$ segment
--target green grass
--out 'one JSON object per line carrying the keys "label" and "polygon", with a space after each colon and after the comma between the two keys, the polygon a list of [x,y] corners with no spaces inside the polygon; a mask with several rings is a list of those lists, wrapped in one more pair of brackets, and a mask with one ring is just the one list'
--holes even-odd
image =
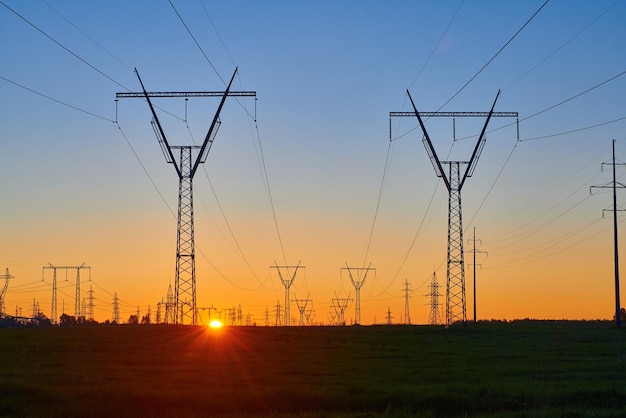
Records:
{"label": "green grass", "polygon": [[65,328],[0,329],[0,416],[30,416],[53,417],[84,416],[199,417],[210,416],[263,417],[295,416],[304,418],[339,417],[603,417],[626,416],[626,331],[615,329],[607,322],[520,321],[512,323],[482,323],[464,328],[409,326],[335,327],[232,327],[217,331],[191,327],[157,326],[100,326]]}

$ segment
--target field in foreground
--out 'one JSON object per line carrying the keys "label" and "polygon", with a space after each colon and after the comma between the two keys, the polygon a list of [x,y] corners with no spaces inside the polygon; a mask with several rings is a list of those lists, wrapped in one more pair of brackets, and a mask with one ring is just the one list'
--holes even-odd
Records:
{"label": "field in foreground", "polygon": [[412,416],[493,417],[626,416],[626,331],[612,328],[609,322],[522,321],[510,323],[481,323],[464,328],[414,326],[328,327],[233,327],[214,330],[197,327],[153,326],[105,326],[28,329],[0,329],[0,416],[34,416],[67,417],[73,416],[194,417],[216,416],[263,417],[291,416],[306,417],[389,417]]}

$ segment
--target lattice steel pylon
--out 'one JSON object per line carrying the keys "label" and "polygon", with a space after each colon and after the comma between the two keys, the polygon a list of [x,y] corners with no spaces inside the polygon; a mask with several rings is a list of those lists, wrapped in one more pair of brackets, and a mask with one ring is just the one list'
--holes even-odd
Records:
{"label": "lattice steel pylon", "polygon": [[[142,88],[142,92],[131,92],[117,93],[115,98],[145,98],[150,108],[153,118],[151,123],[158,141],[164,153],[167,162],[173,164],[179,180],[176,260],[174,318],[176,324],[197,324],[196,287],[193,194],[193,178],[200,164],[205,162],[214,139],[221,123],[219,117],[227,96],[256,96],[256,92],[231,92],[230,88],[237,73],[236,68],[224,92],[147,92],[137,70],[135,70]],[[173,146],[169,144],[150,98],[155,97],[207,97],[209,96],[221,96],[221,100],[204,141],[201,146]],[[178,151],[178,158],[173,154]]]}
{"label": "lattice steel pylon", "polygon": [[14,277],[10,275],[9,270],[9,268],[6,268],[6,274],[4,275],[0,275],[0,279],[6,279],[1,290],[0,288],[0,313],[5,313],[5,305],[4,300],[7,290],[9,282],[9,279],[14,278]]}
{"label": "lattice steel pylon", "polygon": [[[466,312],[465,277],[464,260],[461,191],[466,179],[472,175],[486,140],[485,132],[491,117],[518,117],[518,112],[494,112],[495,105],[499,96],[499,90],[489,112],[418,112],[409,91],[407,91],[414,112],[390,112],[390,117],[397,116],[416,116],[424,136],[423,141],[432,164],[438,177],[442,178],[449,193],[448,206],[447,278],[446,291],[446,326],[459,321],[465,323],[467,319]],[[487,117],[469,161],[440,161],[430,139],[420,115],[432,117]],[[445,165],[448,170],[443,170]]]}
{"label": "lattice steel pylon", "polygon": [[441,323],[440,311],[439,306],[439,298],[441,295],[439,292],[439,288],[440,286],[437,279],[436,272],[433,272],[432,278],[430,283],[428,287],[430,292],[424,296],[430,297],[430,309],[429,313],[428,324],[433,325],[437,325]]}
{"label": "lattice steel pylon", "polygon": [[[346,268],[341,269],[342,273],[345,269],[347,271],[350,278],[352,284],[355,289],[356,296],[355,313],[355,324],[361,324],[360,294],[360,291],[367,277],[368,272],[371,270],[376,271],[376,268],[370,268],[371,264],[366,268],[350,268],[346,262]],[[358,273],[358,277],[355,279],[351,271],[355,271]],[[362,271],[364,272],[362,277],[360,277]]]}
{"label": "lattice steel pylon", "polygon": [[[300,265],[300,261],[297,266],[278,266],[275,261],[275,266],[270,266],[270,268],[275,268],[277,271],[280,280],[285,289],[284,321],[283,326],[289,326],[291,321],[290,314],[290,289],[295,279],[298,269],[306,267]],[[287,277],[283,276],[282,271],[283,269],[287,271]],[[294,269],[293,274],[289,275],[289,270],[293,268]]]}

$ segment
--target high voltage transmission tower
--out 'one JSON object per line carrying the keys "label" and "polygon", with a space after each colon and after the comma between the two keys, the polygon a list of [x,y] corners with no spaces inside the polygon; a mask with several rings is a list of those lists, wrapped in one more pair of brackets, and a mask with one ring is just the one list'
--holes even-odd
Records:
{"label": "high voltage transmission tower", "polygon": [[626,187],[623,183],[616,181],[616,166],[626,166],[626,164],[621,162],[616,162],[615,153],[615,139],[612,142],[612,160],[608,163],[602,163],[602,170],[606,164],[612,166],[612,181],[607,184],[599,186],[591,186],[590,192],[595,188],[611,188],[613,204],[612,209],[607,209],[603,210],[603,217],[605,211],[613,211],[614,264],[615,303],[615,322],[617,327],[620,328],[621,324],[620,288],[619,279],[619,263],[618,240],[618,232],[617,211],[622,211],[625,209],[618,209],[616,192],[618,188],[622,189]]}
{"label": "high voltage transmission tower", "polygon": [[119,301],[116,291],[113,298],[112,306],[113,304],[112,317],[112,322],[118,324],[120,323]]}
{"label": "high voltage transmission tower", "polygon": [[[276,264],[270,268],[276,268],[280,280],[285,289],[284,321],[283,324],[285,326],[290,326],[290,288],[294,281],[299,268],[305,268],[305,266],[300,266],[300,262],[295,266],[279,266]],[[282,275],[282,269],[286,270],[287,275],[289,275],[289,270],[294,269],[292,274],[286,278]]]}
{"label": "high voltage transmission tower", "polygon": [[476,250],[476,243],[479,242],[482,244],[482,241],[480,239],[476,239],[476,229],[474,226],[473,231],[473,238],[469,239],[468,241],[473,243],[473,249],[470,251],[473,255],[473,262],[469,265],[473,266],[473,322],[476,323],[477,321],[477,307],[476,284],[476,267],[479,266],[482,268],[482,265],[476,263],[476,254],[479,253],[487,254],[487,251]]}
{"label": "high voltage transmission tower", "polygon": [[[346,268],[341,268],[341,273],[345,270],[347,271],[350,278],[352,284],[355,289],[356,294],[355,315],[355,324],[361,324],[360,301],[360,291],[367,277],[368,271],[376,271],[376,269],[371,267],[371,262],[368,267],[364,268],[359,268],[349,267],[346,262]],[[354,270],[357,274],[356,280],[352,273]]]}
{"label": "high voltage transmission tower", "polygon": [[[518,117],[518,112],[494,112],[495,105],[499,95],[499,90],[489,112],[418,112],[408,89],[407,93],[413,108],[413,112],[390,112],[390,117],[400,117],[413,116],[417,118],[423,134],[423,142],[438,177],[442,178],[449,194],[448,205],[448,233],[447,256],[446,309],[446,324],[449,325],[457,321],[466,322],[466,303],[462,216],[461,197],[461,191],[466,179],[472,175],[486,140],[485,132],[491,117]],[[422,116],[429,117],[487,117],[469,161],[441,161],[436,152],[422,120]],[[443,170],[445,165],[448,170]]]}
{"label": "high voltage transmission tower", "polygon": [[9,268],[6,268],[6,272],[5,275],[1,275],[0,280],[3,279],[5,280],[2,288],[0,291],[0,313],[5,313],[5,309],[6,309],[5,305],[4,300],[7,290],[9,282],[9,279],[14,278],[14,277],[10,275],[9,270]]}
{"label": "high voltage transmission tower", "polygon": [[392,325],[392,319],[395,318],[391,315],[391,311],[389,306],[387,312],[385,319],[386,317],[386,324],[388,325]]}
{"label": "high voltage transmission tower", "polygon": [[441,295],[439,292],[439,288],[440,286],[437,279],[436,273],[434,270],[431,281],[428,287],[430,292],[424,296],[430,297],[430,306],[428,324],[431,325],[440,325],[441,321],[439,305],[439,298]]}
{"label": "high voltage transmission tower", "polygon": [[338,325],[345,325],[345,311],[349,302],[352,300],[349,293],[347,298],[339,298],[335,293],[335,298],[332,299],[332,306],[335,310],[335,314],[333,318],[335,319]]}
{"label": "high voltage transmission tower", "polygon": [[299,321],[299,325],[301,326],[305,325],[305,321],[307,310],[307,306],[309,302],[313,302],[310,299],[310,294],[309,292],[306,299],[297,299],[297,297],[293,300],[296,302],[299,312],[300,316]]}
{"label": "high voltage transmission tower", "polygon": [[95,308],[94,301],[94,295],[93,297],[94,290],[93,292],[92,287],[91,284],[88,293],[88,299],[89,301],[87,305],[88,311],[87,309],[86,318],[87,319],[93,322],[94,318],[94,306]]}
{"label": "high voltage transmission tower", "polygon": [[76,270],[76,281],[75,285],[76,289],[75,304],[75,317],[77,318],[81,316],[81,306],[80,277],[80,269],[89,269],[89,281],[91,281],[91,267],[86,265],[83,263],[78,266],[54,266],[50,262],[48,266],[43,266],[42,275],[42,282],[44,279],[46,269],[53,269],[52,294],[52,298],[51,315],[50,319],[52,324],[57,324],[58,320],[57,305],[57,270],[64,270],[66,273],[66,279],[68,270]]}
{"label": "high voltage transmission tower", "polygon": [[[231,92],[230,88],[237,73],[236,68],[225,91],[221,92],[147,92],[137,70],[135,70],[143,91],[135,92],[117,93],[115,98],[145,98],[153,115],[152,125],[167,162],[173,164],[179,180],[176,264],[174,318],[175,324],[197,323],[196,297],[195,249],[194,234],[193,191],[193,178],[200,164],[205,163],[210,149],[221,123],[219,116],[227,96],[256,96],[256,92]],[[214,97],[222,97],[202,146],[172,146],[168,141],[150,98],[155,97],[161,98],[182,97]]]}
{"label": "high voltage transmission tower", "polygon": [[402,289],[401,289],[404,293],[405,294],[404,298],[405,300],[404,319],[404,323],[408,325],[412,324],[411,323],[409,307],[409,303],[410,293],[414,292],[412,291],[414,290],[410,289],[411,284],[408,281],[408,279],[405,279],[404,285]]}

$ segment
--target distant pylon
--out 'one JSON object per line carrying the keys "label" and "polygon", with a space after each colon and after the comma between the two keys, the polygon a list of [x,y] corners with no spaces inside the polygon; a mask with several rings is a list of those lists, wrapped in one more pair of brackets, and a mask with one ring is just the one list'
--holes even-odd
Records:
{"label": "distant pylon", "polygon": [[120,324],[119,300],[119,299],[116,292],[114,294],[113,301],[112,322],[117,323],[115,324]]}
{"label": "distant pylon", "polygon": [[[304,266],[300,266],[300,262],[295,266],[278,266],[276,263],[275,266],[270,266],[270,268],[274,268],[278,271],[279,278],[285,289],[285,294],[284,315],[284,319],[283,326],[290,326],[290,288],[294,281],[299,268],[305,268]],[[294,270],[290,277],[285,278],[282,273],[281,269],[286,269],[288,275],[291,268],[295,269]]]}
{"label": "distant pylon", "polygon": [[281,307],[280,302],[278,299],[275,308],[275,326],[280,326],[281,324]]}
{"label": "distant pylon", "polygon": [[65,270],[67,276],[67,271],[75,269],[77,270],[75,305],[75,317],[79,317],[81,312],[80,305],[80,269],[89,269],[89,280],[91,280],[91,273],[90,266],[88,266],[83,263],[79,266],[55,266],[48,262],[48,266],[43,266],[42,273],[42,282],[44,279],[46,269],[53,269],[52,298],[51,317],[50,319],[52,324],[58,324],[57,301],[57,270]]}
{"label": "distant pylon", "polygon": [[0,276],[0,280],[3,279],[5,280],[2,288],[0,291],[0,313],[5,313],[5,309],[6,309],[4,300],[7,290],[10,278],[14,278],[11,276],[9,272],[9,268],[6,268],[6,274],[2,276]]}
{"label": "distant pylon", "polygon": [[88,293],[88,302],[89,300],[87,307],[88,307],[87,318],[88,320],[93,321],[94,319],[94,298],[93,294],[94,292],[91,285],[90,286]]}
{"label": "distant pylon", "polygon": [[338,325],[345,325],[345,311],[349,302],[352,300],[349,293],[347,298],[338,298],[337,294],[335,294],[335,298],[332,299],[332,306],[335,310],[335,317]]}
{"label": "distant pylon", "polygon": [[176,324],[175,315],[175,300],[174,295],[171,284],[170,282],[168,289],[166,298],[165,311],[165,324]]}
{"label": "distant pylon", "polygon": [[412,324],[411,323],[409,305],[410,292],[411,293],[414,291],[410,289],[411,284],[408,281],[408,279],[405,279],[404,286],[402,289],[405,295],[404,319],[404,323],[408,325]]}
{"label": "distant pylon", "polygon": [[429,292],[426,296],[430,297],[430,310],[429,315],[428,324],[433,325],[439,325],[441,322],[440,312],[439,305],[439,296],[442,296],[439,292],[439,284],[437,279],[436,272],[433,272],[431,282],[428,287],[429,288]]}
{"label": "distant pylon", "polygon": [[299,326],[304,326],[305,324],[306,309],[309,302],[311,302],[310,298],[310,294],[309,292],[306,299],[298,299],[297,297],[293,300],[296,302],[299,312],[300,316],[299,317]]}
{"label": "distant pylon", "polygon": [[387,325],[392,325],[392,321],[393,317],[391,314],[391,311],[389,306],[388,309],[386,317],[386,321]]}
{"label": "distant pylon", "polygon": [[[342,268],[341,271],[342,273],[345,269],[348,272],[351,282],[355,289],[356,294],[355,315],[355,324],[361,324],[360,299],[360,291],[367,277],[368,272],[371,270],[375,272],[376,268],[370,268],[371,264],[366,268],[350,268],[346,262],[346,268]],[[358,273],[358,277],[355,279],[351,271],[355,271]],[[363,275],[361,278],[361,272],[364,272]]]}

